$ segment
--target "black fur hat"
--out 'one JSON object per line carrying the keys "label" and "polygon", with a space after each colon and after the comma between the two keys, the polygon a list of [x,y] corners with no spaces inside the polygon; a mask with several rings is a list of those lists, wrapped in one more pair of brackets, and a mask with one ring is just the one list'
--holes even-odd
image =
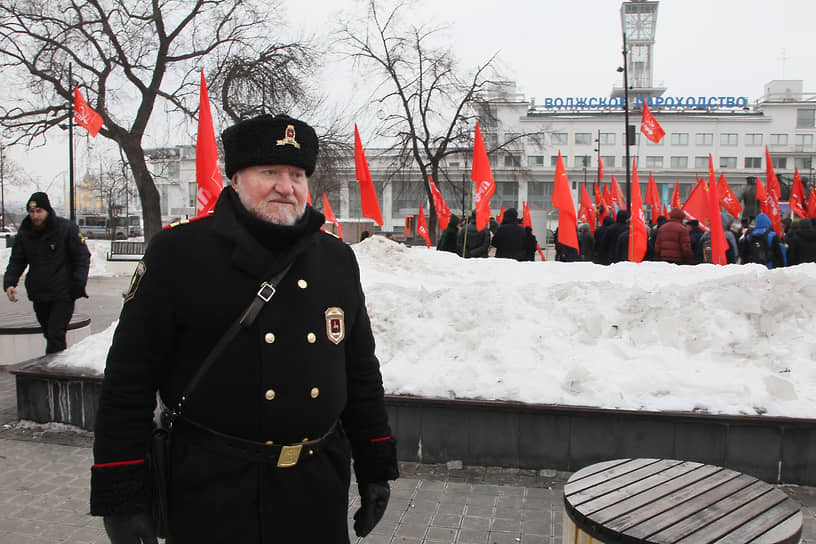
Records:
{"label": "black fur hat", "polygon": [[314,129],[304,122],[282,114],[275,116],[265,114],[241,122],[223,131],[221,136],[224,148],[225,168],[227,177],[231,179],[235,172],[249,166],[280,164],[296,166],[304,169],[309,177],[314,172],[318,148],[318,141]]}
{"label": "black fur hat", "polygon": [[48,195],[44,192],[34,192],[28,200],[26,207],[26,211],[32,207],[38,207],[47,211],[50,215],[54,214]]}

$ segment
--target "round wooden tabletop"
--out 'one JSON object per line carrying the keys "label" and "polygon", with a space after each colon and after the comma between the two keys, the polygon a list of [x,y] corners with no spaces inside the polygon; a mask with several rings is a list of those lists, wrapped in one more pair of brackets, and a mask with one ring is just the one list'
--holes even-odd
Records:
{"label": "round wooden tabletop", "polygon": [[564,487],[565,511],[576,527],[593,538],[608,543],[673,543],[696,544],[712,542],[725,543],[799,543],[801,536],[803,518],[799,506],[781,490],[754,477],[721,467],[694,462],[666,459],[617,459],[591,465],[573,474]]}

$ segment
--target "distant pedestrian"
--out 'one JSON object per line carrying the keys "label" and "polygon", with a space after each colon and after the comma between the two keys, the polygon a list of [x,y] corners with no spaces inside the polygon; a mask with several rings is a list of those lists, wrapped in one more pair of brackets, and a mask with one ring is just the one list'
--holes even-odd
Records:
{"label": "distant pedestrian", "polygon": [[510,208],[505,211],[501,224],[496,231],[490,243],[496,248],[495,258],[510,258],[520,261],[525,259],[524,254],[525,232],[524,228],[518,223],[518,214],[516,208]]}
{"label": "distant pedestrian", "polygon": [[57,216],[51,205],[47,193],[35,192],[29,199],[26,206],[28,215],[21,223],[3,280],[3,287],[10,301],[17,302],[17,283],[28,266],[25,284],[28,297],[33,303],[34,311],[46,340],[46,354],[67,349],[66,334],[78,298],[87,297],[85,290],[89,271],[90,253],[77,226],[69,220]]}
{"label": "distant pedestrian", "polygon": [[537,239],[533,233],[532,227],[526,225],[525,229],[524,252],[524,260],[529,261],[535,261],[535,253],[538,247]]}
{"label": "distant pedestrian", "polygon": [[812,262],[816,262],[816,229],[811,221],[807,219],[800,219],[792,224],[787,234],[788,246],[788,264],[791,266],[804,263]]}
{"label": "distant pedestrian", "polygon": [[744,236],[740,250],[743,263],[756,263],[765,265],[768,269],[785,267],[785,257],[780,239],[773,230],[770,218],[765,213],[760,213],[756,218],[753,229]]}
{"label": "distant pedestrian", "polygon": [[699,226],[699,221],[696,219],[692,219],[687,222],[687,227],[689,232],[689,236],[693,257],[692,264],[699,264],[703,262],[703,258],[702,237],[705,231],[702,230]]}
{"label": "distant pedestrian", "polygon": [[488,251],[490,244],[490,232],[486,226],[482,230],[478,230],[476,226],[476,211],[471,212],[470,219],[465,228],[461,229],[457,237],[457,253],[466,258],[484,258],[488,257]]}
{"label": "distant pedestrian", "polygon": [[655,243],[655,259],[676,264],[691,264],[694,258],[691,246],[689,231],[683,224],[684,212],[678,208],[673,208],[670,212],[668,221],[659,228]]}
{"label": "distant pedestrian", "polygon": [[595,255],[594,262],[603,265],[609,265],[610,263],[609,257],[606,251],[607,237],[611,228],[615,221],[610,215],[606,215],[603,220],[602,225],[597,228],[595,234]]}
{"label": "distant pedestrian", "polygon": [[579,254],[579,260],[584,261],[593,261],[595,254],[595,239],[593,233],[591,232],[590,225],[586,223],[580,223],[578,230]]}
{"label": "distant pedestrian", "polygon": [[457,238],[459,230],[458,226],[459,224],[459,218],[456,214],[451,214],[447,227],[441,233],[437,246],[437,251],[446,251],[456,253],[457,249]]}

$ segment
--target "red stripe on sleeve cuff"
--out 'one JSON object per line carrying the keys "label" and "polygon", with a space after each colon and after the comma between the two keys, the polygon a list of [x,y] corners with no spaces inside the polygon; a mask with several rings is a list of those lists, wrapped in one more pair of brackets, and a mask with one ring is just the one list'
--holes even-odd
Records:
{"label": "red stripe on sleeve cuff", "polygon": [[137,460],[125,461],[120,462],[116,462],[96,464],[92,466],[98,468],[109,467],[120,466],[133,465],[137,464],[144,463],[144,459]]}
{"label": "red stripe on sleeve cuff", "polygon": [[369,441],[373,443],[375,442],[379,442],[386,441],[391,439],[391,436],[386,436],[388,437],[376,438],[372,439]]}

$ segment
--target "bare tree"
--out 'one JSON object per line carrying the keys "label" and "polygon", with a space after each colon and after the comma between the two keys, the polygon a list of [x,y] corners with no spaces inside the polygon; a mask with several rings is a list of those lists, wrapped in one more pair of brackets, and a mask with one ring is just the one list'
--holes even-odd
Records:
{"label": "bare tree", "polygon": [[[276,4],[264,4],[262,15],[251,0],[50,0],[8,0],[0,4],[0,69],[7,87],[24,90],[6,100],[0,110],[0,123],[14,135],[10,143],[43,143],[49,130],[66,121],[73,86],[79,86],[92,108],[102,116],[105,124],[99,134],[116,142],[124,154],[136,184],[142,205],[146,240],[161,229],[159,194],[146,163],[143,141],[152,114],[160,101],[165,101],[169,111],[180,111],[192,116],[197,106],[198,81],[197,72],[205,62],[225,70],[242,64],[237,59],[258,59],[251,69],[268,76],[261,68],[280,65],[280,53],[291,51],[295,56],[301,50],[299,44],[270,44],[269,36],[275,34],[268,14],[275,12]],[[225,100],[224,106],[240,115],[252,113],[238,105],[245,101],[239,97],[235,101]],[[228,96],[236,77],[223,77]],[[75,81],[68,82],[69,65],[73,68]],[[246,100],[255,99],[248,90]],[[254,83],[266,83],[262,77]]]}
{"label": "bare tree", "polygon": [[[356,28],[347,23],[340,31],[340,39],[347,54],[357,61],[372,66],[374,72],[381,80],[379,87],[383,92],[374,101],[383,113],[378,135],[397,139],[391,151],[396,151],[402,165],[413,162],[419,170],[427,198],[433,202],[428,176],[438,180],[444,159],[471,146],[475,115],[472,105],[490,81],[494,56],[465,76],[462,72],[451,50],[433,45],[441,29],[400,23],[411,5],[402,1],[384,14],[375,0],[369,0],[368,28]],[[429,221],[429,229],[435,237],[436,211],[431,207]]]}

